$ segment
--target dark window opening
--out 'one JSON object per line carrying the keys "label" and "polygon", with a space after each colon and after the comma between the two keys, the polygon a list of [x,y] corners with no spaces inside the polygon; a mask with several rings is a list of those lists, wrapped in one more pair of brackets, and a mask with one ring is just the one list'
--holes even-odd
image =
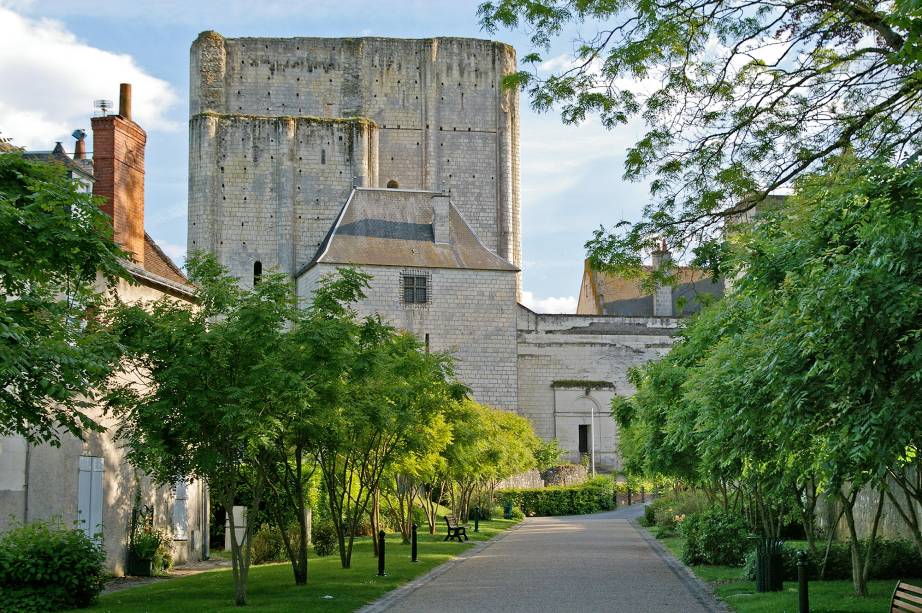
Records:
{"label": "dark window opening", "polygon": [[396,180],[392,179],[387,182],[387,183],[386,187],[390,189],[395,189],[399,188],[399,184]]}
{"label": "dark window opening", "polygon": [[403,297],[404,303],[411,304],[424,304],[428,302],[428,280],[427,276],[419,275],[403,275]]}
{"label": "dark window opening", "polygon": [[262,265],[260,261],[255,261],[253,267],[253,285],[255,286],[259,284],[262,274]]}
{"label": "dark window opening", "polygon": [[589,453],[589,445],[590,425],[578,425],[578,450],[580,454]]}
{"label": "dark window opening", "polygon": [[325,164],[326,162],[326,156],[325,149],[322,149],[321,152],[321,164]]}

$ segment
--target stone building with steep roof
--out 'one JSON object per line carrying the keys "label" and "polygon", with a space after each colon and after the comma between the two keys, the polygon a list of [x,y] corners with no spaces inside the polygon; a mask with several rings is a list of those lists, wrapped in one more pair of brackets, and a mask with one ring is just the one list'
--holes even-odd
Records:
{"label": "stone building with steep roof", "polygon": [[347,265],[372,275],[367,297],[354,307],[361,314],[377,313],[394,325],[413,332],[431,351],[447,351],[455,357],[457,374],[480,402],[528,416],[540,437],[558,439],[572,462],[585,457],[600,470],[618,470],[617,431],[609,409],[612,396],[634,392],[627,378],[628,368],[665,354],[670,348],[678,320],[670,315],[547,315],[534,313],[519,303],[521,262],[518,93],[503,86],[503,78],[516,70],[514,49],[500,42],[458,38],[397,39],[381,38],[230,38],[204,31],[191,46],[190,72],[189,251],[209,250],[247,287],[269,268],[285,272],[296,282],[300,299],[307,302],[322,275]]}

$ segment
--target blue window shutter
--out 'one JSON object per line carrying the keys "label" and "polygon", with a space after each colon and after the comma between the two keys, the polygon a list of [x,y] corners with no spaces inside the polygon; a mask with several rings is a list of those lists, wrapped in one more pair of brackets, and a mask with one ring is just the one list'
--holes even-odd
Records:
{"label": "blue window shutter", "polygon": [[78,490],[78,528],[84,531],[87,536],[95,540],[102,531],[103,494],[104,461],[102,457],[86,456],[80,456],[79,461]]}
{"label": "blue window shutter", "polygon": [[173,536],[174,540],[188,540],[188,513],[187,502],[188,498],[187,489],[187,483],[183,480],[175,482],[175,492],[172,521],[173,527]]}

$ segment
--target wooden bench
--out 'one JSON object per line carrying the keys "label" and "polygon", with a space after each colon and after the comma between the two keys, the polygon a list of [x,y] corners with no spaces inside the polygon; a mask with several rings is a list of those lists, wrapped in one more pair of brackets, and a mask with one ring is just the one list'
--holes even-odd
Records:
{"label": "wooden bench", "polygon": [[464,542],[461,540],[469,540],[466,534],[466,528],[458,523],[457,518],[451,514],[444,517],[447,527],[448,532],[444,540],[456,539],[460,542]]}
{"label": "wooden bench", "polygon": [[922,587],[918,587],[905,582],[898,582],[892,595],[890,611],[900,613],[906,612],[915,613],[922,613]]}

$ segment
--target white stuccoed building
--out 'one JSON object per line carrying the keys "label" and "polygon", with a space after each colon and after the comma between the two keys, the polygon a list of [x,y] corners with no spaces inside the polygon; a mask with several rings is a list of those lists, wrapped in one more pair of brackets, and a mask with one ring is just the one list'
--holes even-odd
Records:
{"label": "white stuccoed building", "polygon": [[[589,455],[601,471],[620,469],[617,431],[609,412],[612,396],[634,393],[627,379],[627,369],[665,354],[670,348],[679,321],[668,312],[626,317],[599,314],[542,316],[519,304],[521,263],[518,94],[504,87],[501,79],[516,70],[513,48],[493,41],[453,38],[414,39],[228,38],[206,31],[191,45],[190,104],[189,251],[209,250],[247,286],[270,268],[286,272],[296,281],[299,295],[306,303],[321,276],[350,265],[372,275],[367,298],[355,307],[362,314],[377,313],[394,325],[413,332],[431,350],[454,354],[457,374],[480,402],[527,416],[541,438],[557,438],[572,462]],[[663,294],[656,304],[671,303]]]}

